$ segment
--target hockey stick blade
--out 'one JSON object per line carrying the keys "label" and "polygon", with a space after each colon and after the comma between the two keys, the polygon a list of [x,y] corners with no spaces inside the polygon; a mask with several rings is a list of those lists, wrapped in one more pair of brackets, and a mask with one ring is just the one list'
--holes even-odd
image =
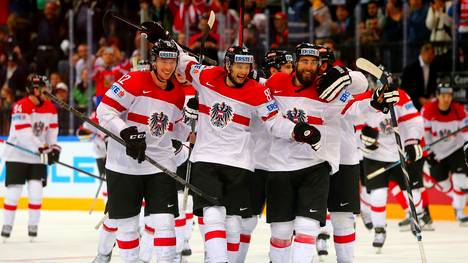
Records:
{"label": "hockey stick blade", "polygon": [[215,20],[215,12],[214,14],[213,10],[211,10],[210,13],[209,17],[208,22],[207,22],[210,29],[210,31],[213,27]]}
{"label": "hockey stick blade", "polygon": [[381,77],[383,76],[383,70],[368,60],[363,58],[358,58],[356,61],[356,67],[367,72],[372,75],[376,78],[382,82],[382,84],[386,84],[386,79]]}

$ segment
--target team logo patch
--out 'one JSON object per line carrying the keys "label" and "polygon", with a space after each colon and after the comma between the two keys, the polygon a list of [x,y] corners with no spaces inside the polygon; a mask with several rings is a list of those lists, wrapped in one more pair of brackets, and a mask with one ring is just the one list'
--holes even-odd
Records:
{"label": "team logo patch", "polygon": [[219,128],[224,128],[232,121],[234,114],[233,108],[225,103],[226,102],[217,102],[211,107],[210,114],[210,121],[213,126]]}
{"label": "team logo patch", "polygon": [[33,133],[36,137],[42,136],[41,135],[44,130],[45,126],[46,125],[42,122],[35,122],[32,127]]}
{"label": "team logo patch", "polygon": [[388,134],[386,135],[393,133],[393,128],[392,128],[390,119],[385,119],[385,120],[379,123],[379,125],[380,131],[384,134]]}
{"label": "team logo patch", "polygon": [[351,94],[349,91],[346,91],[341,95],[340,100],[340,101],[345,102],[350,98]]}
{"label": "team logo patch", "polygon": [[115,84],[113,85],[112,85],[110,89],[111,89],[113,93],[115,93],[118,97],[122,98],[125,94],[124,90],[119,86]]}
{"label": "team logo patch", "polygon": [[12,121],[20,121],[25,119],[27,117],[23,114],[13,114],[12,117]]}
{"label": "team logo patch", "polygon": [[160,113],[154,112],[149,119],[149,126],[150,134],[156,137],[160,137],[166,133],[169,127],[169,121],[168,116],[161,112]]}
{"label": "team logo patch", "polygon": [[453,136],[449,136],[447,135],[451,134],[451,130],[447,129],[445,129],[438,131],[439,138],[440,137],[448,137],[444,139],[444,141],[448,141],[453,138],[451,137]]}
{"label": "team logo patch", "polygon": [[407,103],[406,103],[404,107],[405,107],[405,109],[409,110],[414,108],[414,106],[412,102],[411,101]]}
{"label": "team logo patch", "polygon": [[291,110],[289,110],[287,111],[286,116],[287,118],[295,123],[301,122],[305,122],[307,121],[306,114],[304,111],[305,110],[295,108]]}

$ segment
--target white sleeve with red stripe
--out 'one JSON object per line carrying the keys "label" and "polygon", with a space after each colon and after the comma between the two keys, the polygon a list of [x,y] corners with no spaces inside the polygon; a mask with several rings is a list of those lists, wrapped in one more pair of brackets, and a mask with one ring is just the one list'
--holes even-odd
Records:
{"label": "white sleeve with red stripe", "polygon": [[46,140],[49,145],[56,145],[57,143],[58,133],[59,131],[58,126],[58,116],[56,111],[52,112],[51,113],[50,118],[49,127],[47,131]]}
{"label": "white sleeve with red stripe", "polygon": [[14,128],[15,135],[10,134],[10,137],[15,137],[19,139],[15,142],[19,145],[32,151],[37,152],[39,147],[43,147],[43,145],[37,136],[33,135],[31,115],[34,110],[27,104],[16,104],[13,109],[11,121],[11,127]]}
{"label": "white sleeve with red stripe", "polygon": [[185,77],[187,80],[191,82],[192,80],[191,78],[192,68],[194,65],[198,65],[199,67],[203,67],[202,65],[198,64],[197,60],[193,57],[189,55],[184,51],[177,45],[179,52],[178,67],[177,69],[181,75]]}
{"label": "white sleeve with red stripe", "polygon": [[412,139],[416,139],[421,140],[424,135],[424,122],[419,112],[414,106],[410,97],[403,90],[399,90],[400,92],[400,101],[396,104],[395,108],[398,124],[400,128],[402,137],[404,141]]}
{"label": "white sleeve with red stripe", "polygon": [[284,117],[279,113],[279,109],[277,104],[275,100],[271,97],[269,88],[265,88],[264,93],[266,97],[267,102],[262,104],[257,107],[257,114],[264,123],[271,134],[279,138],[292,139],[292,134],[295,124],[295,123]]}
{"label": "white sleeve with red stripe", "polygon": [[128,127],[126,123],[122,118],[124,114],[135,99],[134,95],[124,89],[123,85],[119,84],[118,82],[114,82],[112,86],[105,94],[103,98],[96,111],[99,122],[101,126],[107,129],[118,136],[122,130]]}
{"label": "white sleeve with red stripe", "polygon": [[427,144],[431,144],[433,140],[432,129],[432,123],[430,119],[426,118],[427,117],[425,113],[425,112],[427,109],[428,108],[423,106],[421,110],[421,114],[423,118],[424,128],[424,135],[425,143]]}

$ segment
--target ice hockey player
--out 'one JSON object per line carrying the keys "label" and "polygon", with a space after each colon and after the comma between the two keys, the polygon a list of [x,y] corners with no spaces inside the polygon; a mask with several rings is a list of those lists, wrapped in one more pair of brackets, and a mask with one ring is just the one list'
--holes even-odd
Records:
{"label": "ice hockey player", "polygon": [[175,181],[145,160],[145,154],[156,160],[162,165],[168,169],[175,172],[176,164],[172,147],[172,139],[184,141],[188,138],[190,131],[182,121],[182,109],[184,101],[184,95],[183,90],[173,84],[171,78],[175,71],[179,54],[174,42],[170,41],[158,40],[151,49],[153,71],[135,71],[121,77],[106,93],[97,109],[97,114],[100,124],[115,134],[119,134],[128,146],[124,147],[113,140],[108,140],[108,153],[106,161],[106,171],[108,190],[109,218],[118,220],[117,244],[120,249],[120,255],[124,262],[134,262],[138,261],[139,241],[138,227],[139,223],[138,217],[143,197],[155,230],[154,247],[158,261],[169,262],[175,259],[176,245],[174,219],[178,214],[177,195]]}
{"label": "ice hockey player", "polygon": [[253,146],[250,133],[253,118],[260,118],[273,135],[313,145],[318,143],[317,137],[308,136],[317,133],[314,127],[307,125],[296,125],[278,114],[277,106],[268,90],[255,81],[248,77],[254,64],[253,55],[245,48],[234,46],[226,50],[224,68],[197,64],[194,58],[184,54],[179,57],[179,72],[192,83],[199,95],[199,115],[197,127],[197,140],[191,156],[192,165],[192,183],[208,194],[222,199],[222,206],[215,206],[194,195],[194,214],[203,216],[207,262],[236,262],[239,248],[241,227],[241,216],[251,216],[250,208],[249,177],[254,169]]}
{"label": "ice hockey player", "polygon": [[26,85],[27,95],[16,103],[13,108],[10,131],[9,132],[8,142],[12,143],[32,151],[40,154],[40,156],[36,156],[8,145],[6,145],[4,154],[6,173],[5,186],[6,186],[4,206],[4,224],[1,232],[1,236],[6,239],[10,237],[13,225],[18,202],[24,185],[27,184],[29,216],[28,227],[28,234],[32,241],[37,237],[40,212],[42,201],[43,187],[47,186],[47,165],[50,165],[59,160],[61,148],[57,145],[58,126],[57,111],[53,103],[46,98],[42,91],[48,89],[47,77],[34,74],[28,76]]}
{"label": "ice hockey player", "polygon": [[[263,125],[261,120],[257,119],[252,119],[252,138],[255,146],[254,150],[255,170],[250,179],[251,216],[244,216],[242,219],[242,228],[240,238],[240,245],[237,260],[237,262],[244,262],[249,248],[252,233],[257,225],[258,217],[262,212],[265,205],[265,187],[269,169],[268,164],[270,141],[270,136],[267,136],[268,132],[267,128]],[[266,77],[270,77],[278,72],[282,72],[287,74],[291,74],[293,70],[293,56],[288,51],[277,49],[271,49],[265,56],[266,64],[264,70]],[[260,78],[259,83],[264,85],[268,79]]]}
{"label": "ice hockey player", "polygon": [[[430,153],[427,158],[430,168],[430,176],[437,182],[436,187],[442,192],[452,196],[452,205],[456,213],[456,219],[462,224],[468,224],[468,217],[464,214],[464,210],[466,202],[466,193],[462,190],[467,188],[467,175],[468,169],[466,163],[463,161],[464,155],[462,147],[468,140],[468,128],[434,145],[430,149]],[[422,111],[425,131],[424,135],[426,143],[430,143],[455,131],[467,125],[468,119],[463,105],[453,101],[453,87],[447,83],[440,83],[437,89],[437,99],[423,106]]]}
{"label": "ice hockey player", "polygon": [[[310,136],[317,138],[318,142],[311,147],[280,138],[273,138],[271,143],[269,168],[271,168],[267,182],[267,221],[271,226],[270,259],[273,263],[280,262],[309,262],[313,260],[316,248],[315,243],[321,226],[325,224],[328,194],[330,185],[330,175],[337,172],[340,159],[340,119],[348,114],[353,115],[387,107],[399,98],[392,89],[387,91],[378,90],[370,101],[351,100],[353,95],[344,88],[350,85],[367,87],[367,79],[359,72],[354,72],[338,67],[330,67],[320,56],[320,49],[325,47],[302,42],[296,48],[296,69],[291,75],[278,73],[269,79],[266,84],[278,104],[281,113],[298,126],[308,124],[316,128]],[[336,222],[340,222],[339,229],[343,228],[342,235],[352,235],[354,219],[338,216]],[[381,101],[376,101],[380,93],[386,98]],[[295,232],[294,243],[292,239],[293,229]],[[326,145],[319,148],[321,142]],[[352,233],[345,233],[350,228]]]}
{"label": "ice hockey player", "polygon": [[[424,161],[421,143],[423,139],[424,130],[422,117],[412,103],[410,98],[403,89],[398,89],[400,100],[395,106],[395,110],[399,125],[400,133],[407,158],[407,167],[410,178],[410,184],[418,217],[422,218],[423,212],[421,198],[421,188],[423,187],[422,176],[422,170]],[[398,150],[392,128],[390,122],[390,113],[376,113],[367,116],[365,125],[362,129],[361,138],[363,145],[362,149],[364,153],[364,171],[366,175],[399,160]],[[406,191],[406,187],[404,182],[403,173],[400,166],[398,166],[373,178],[366,178],[366,189],[371,192],[371,215],[375,233],[373,244],[377,249],[377,253],[380,253],[386,238],[386,215],[387,193],[390,179],[396,181],[401,189]],[[388,86],[398,87],[392,81]]]}

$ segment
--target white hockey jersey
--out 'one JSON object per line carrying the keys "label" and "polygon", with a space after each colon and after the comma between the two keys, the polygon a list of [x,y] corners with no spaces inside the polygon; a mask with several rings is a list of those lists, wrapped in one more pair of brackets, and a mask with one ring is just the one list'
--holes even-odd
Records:
{"label": "white hockey jersey", "polygon": [[[379,132],[378,143],[378,148],[370,153],[364,153],[364,157],[373,160],[385,162],[395,162],[399,160],[399,156],[394,133],[391,123],[390,113],[384,114],[381,112],[375,112],[375,113],[367,115],[365,124],[373,128],[377,128]],[[401,89],[398,89],[400,97],[399,102],[394,107],[399,127],[400,135],[404,147],[405,141],[412,139],[417,139],[422,141],[421,145],[424,146],[423,141],[424,128],[423,125],[423,120],[420,114],[414,106],[411,99],[405,91]],[[362,95],[370,98],[372,95],[371,91]]]}
{"label": "white hockey jersey", "polygon": [[[171,139],[176,139],[183,142],[187,140],[190,131],[187,126],[183,123],[182,110],[184,103],[184,92],[180,86],[175,85],[169,89],[163,90],[155,85],[150,71],[135,71],[121,77],[106,93],[97,109],[97,116],[101,125],[105,128],[118,135],[124,129],[131,126],[136,126],[138,130],[146,132],[146,154],[171,171],[176,171],[176,164]],[[106,163],[106,168],[121,173],[136,175],[143,175],[162,172],[148,162],[139,163],[125,153],[125,147],[110,138],[108,142],[108,151]]]}
{"label": "white hockey jersey", "polygon": [[[463,105],[453,101],[448,112],[443,114],[438,108],[438,101],[436,100],[423,106],[421,113],[424,119],[425,139],[427,144],[439,139],[467,125],[468,125],[468,118],[465,109]],[[468,141],[468,128],[467,128],[453,136],[451,136],[444,140],[430,147],[437,160],[443,159],[462,147],[465,142]]]}
{"label": "white hockey jersey", "polygon": [[[302,169],[308,167],[327,161],[330,165],[332,169],[331,174],[335,173],[338,169],[340,161],[341,127],[341,118],[346,115],[356,116],[368,111],[377,111],[370,106],[369,101],[354,101],[350,104],[352,97],[351,93],[347,90],[343,90],[336,99],[329,103],[319,98],[315,87],[311,86],[303,89],[296,87],[293,83],[294,74],[290,75],[283,73],[277,73],[268,80],[267,85],[278,104],[280,110],[283,115],[294,123],[301,122],[306,122],[316,127],[321,132],[321,147],[318,151],[314,151],[309,145],[288,141],[281,138],[274,138],[271,144],[269,165],[272,171],[292,171]],[[357,86],[367,88],[367,79],[359,72],[351,71],[350,75],[352,79],[352,83],[348,88],[354,90],[353,86]]]}
{"label": "white hockey jersey", "polygon": [[[11,121],[11,125],[9,133],[8,142],[28,149],[34,152],[38,152],[38,148],[43,147],[46,145],[52,145],[57,144],[58,128],[57,110],[51,101],[47,100],[39,107],[33,104],[33,102],[27,97],[17,101],[13,108]],[[33,163],[41,163],[39,156],[36,156],[8,145],[6,145],[4,152],[4,160],[10,162]]]}
{"label": "white hockey jersey", "polygon": [[250,78],[241,88],[230,87],[225,84],[226,72],[222,67],[205,66],[197,64],[195,59],[182,52],[179,58],[179,71],[187,80],[191,81],[199,96],[199,115],[197,127],[197,138],[190,161],[195,162],[206,162],[215,163],[242,168],[253,171],[255,164],[253,154],[254,147],[251,135],[253,118],[260,118],[273,135],[292,141],[291,135],[295,124],[287,120],[278,114],[277,103],[272,99],[269,90]]}
{"label": "white hockey jersey", "polygon": [[[90,131],[95,135],[92,139],[94,152],[95,152],[96,158],[106,158],[106,151],[105,134],[96,129],[95,127],[87,122],[83,122],[83,128]],[[99,124],[99,121],[98,121],[96,112],[93,112],[90,117],[90,118],[94,123]]]}

